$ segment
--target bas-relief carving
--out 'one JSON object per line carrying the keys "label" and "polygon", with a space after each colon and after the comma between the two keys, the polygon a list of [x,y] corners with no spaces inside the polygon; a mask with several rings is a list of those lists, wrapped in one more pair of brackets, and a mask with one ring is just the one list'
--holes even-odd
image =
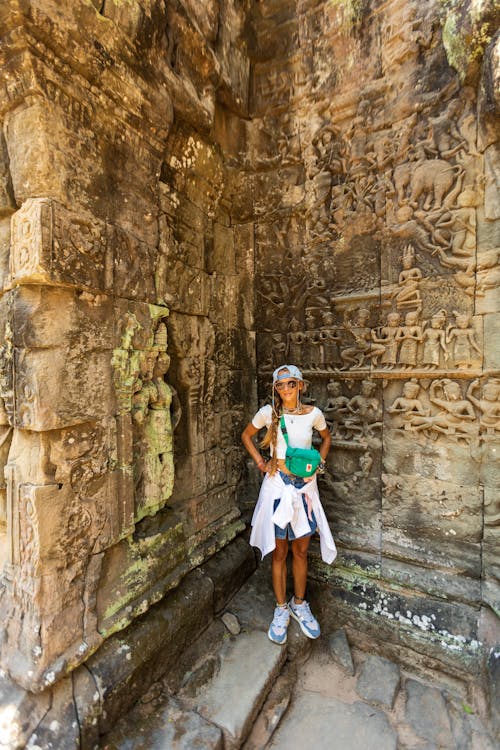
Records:
{"label": "bas-relief carving", "polygon": [[[408,468],[415,489],[428,476],[429,519],[437,499],[434,477],[454,484],[468,486],[496,481],[490,462],[498,437],[497,358],[487,355],[497,344],[492,313],[498,312],[498,242],[493,229],[484,222],[484,165],[477,144],[476,91],[459,85],[451,70],[438,81],[427,72],[441,66],[431,8],[393,3],[371,15],[365,26],[383,33],[385,41],[378,59],[380,77],[375,77],[375,51],[366,70],[352,44],[344,51],[352,69],[324,91],[331,100],[310,97],[294,110],[292,97],[287,109],[299,124],[301,155],[305,165],[304,203],[299,210],[307,232],[299,242],[290,238],[285,251],[279,243],[256,233],[257,281],[257,358],[263,383],[282,360],[301,363],[317,404],[323,409],[334,436],[328,502],[341,543],[348,548],[362,543],[350,529],[349,503],[367,474],[372,480],[380,468],[369,442],[375,434],[390,472],[389,483]],[[461,534],[468,544],[468,527],[476,540],[466,551],[452,550],[460,573],[467,557],[467,575],[474,577],[472,588],[459,580],[449,595],[479,596],[481,523],[481,493],[474,491],[475,513],[474,524],[458,509]],[[308,297],[288,305],[288,285],[292,291],[297,269],[306,291],[315,277],[315,250],[326,246],[335,263],[320,268],[328,290],[315,305]],[[317,91],[314,76],[326,82],[326,59],[333,69],[338,53],[328,36],[339,37],[337,6],[315,49],[308,90]],[[432,531],[445,545],[455,532],[451,515],[447,525]],[[400,492],[411,522],[411,491],[409,482]],[[408,558],[417,568],[427,560],[413,549]],[[396,558],[404,558],[405,537],[393,547]],[[301,265],[292,264],[294,246],[301,249]],[[309,5],[301,23],[314,27]],[[349,478],[334,474],[347,465]],[[375,387],[384,384],[384,404]],[[366,407],[372,398],[379,402],[379,419],[376,406]],[[483,579],[491,581],[491,569],[484,568]],[[278,265],[287,252],[288,264]],[[445,564],[436,554],[435,565]]]}
{"label": "bas-relief carving", "polygon": [[[121,336],[120,347],[114,350],[112,362],[121,429],[119,433],[120,438],[119,453],[129,464],[128,468],[124,465],[123,470],[132,473],[134,480],[135,514],[137,520],[147,514],[152,514],[165,504],[172,492],[174,476],[173,457],[173,429],[171,409],[174,392],[165,377],[170,365],[170,358],[167,352],[167,328],[162,320],[169,312],[164,308],[158,308],[155,314],[159,316],[146,338],[149,348],[143,349],[135,348],[144,335],[143,326],[132,312],[128,311],[123,316],[120,324]],[[176,422],[180,418],[176,398]]]}
{"label": "bas-relief carving", "polygon": [[[77,662],[86,655],[74,638],[82,637],[89,644],[100,638],[92,625],[95,620],[93,605],[99,580],[99,561],[101,553],[133,530],[135,521],[163,506],[171,493],[173,481],[173,460],[171,410],[172,392],[165,378],[168,367],[166,326],[160,320],[169,312],[163,308],[126,302],[120,304],[124,311],[116,323],[117,349],[110,351],[112,320],[97,345],[103,346],[113,375],[117,414],[100,423],[70,426],[59,432],[55,430],[35,432],[17,430],[9,454],[2,459],[7,480],[7,502],[1,505],[2,518],[6,514],[6,528],[2,540],[2,558],[8,558],[4,573],[6,588],[3,594],[6,611],[25,610],[27,630],[18,630],[12,637],[20,648],[40,648],[36,677],[55,658],[67,650]],[[16,400],[16,412],[9,415],[12,390],[13,336],[20,342],[26,334],[34,347],[45,339],[45,317],[55,304],[65,303],[71,314],[61,317],[61,326],[51,343],[57,345],[57,336],[76,330],[87,313],[85,333],[89,334],[101,314],[86,297],[84,301],[65,291],[59,300],[57,290],[39,298],[25,291],[7,310],[8,317],[15,311],[23,325],[12,334],[8,321],[4,328],[4,342],[1,348],[1,392],[6,405],[2,449],[7,448],[12,430],[7,420],[20,419],[31,402],[26,388]],[[41,623],[41,641],[35,643],[29,633],[28,621]],[[42,583],[55,575],[60,577],[49,599]],[[8,647],[1,656],[11,669],[11,653]],[[85,636],[77,635],[83,617],[88,631]],[[43,608],[50,598],[52,617],[48,619]],[[32,447],[21,449],[24,437],[31,437]],[[140,474],[134,492],[133,465]],[[74,597],[67,592],[71,578]],[[50,632],[53,626],[58,630],[57,638]],[[54,624],[66,618],[64,627]],[[37,464],[38,480],[33,476]]]}
{"label": "bas-relief carving", "polygon": [[82,211],[76,212],[70,211],[57,202],[47,198],[35,198],[26,200],[19,210],[12,215],[11,232],[12,237],[10,259],[12,281],[16,283],[56,282],[76,283],[86,287],[103,290],[111,285],[113,272],[110,266],[108,245],[105,224]]}

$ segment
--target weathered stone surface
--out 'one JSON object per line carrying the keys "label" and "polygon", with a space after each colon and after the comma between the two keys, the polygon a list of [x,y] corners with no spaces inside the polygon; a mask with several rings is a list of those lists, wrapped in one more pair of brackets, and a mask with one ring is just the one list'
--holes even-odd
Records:
{"label": "weathered stone surface", "polygon": [[408,679],[405,683],[406,697],[406,719],[418,736],[444,748],[452,748],[454,745],[446,703],[442,694],[438,689],[427,686],[414,680]]}
{"label": "weathered stone surface", "polygon": [[50,707],[51,697],[48,691],[40,695],[35,695],[23,689],[7,678],[4,673],[0,677],[0,749],[5,750],[11,750],[11,748],[24,747],[28,739],[46,714]]}
{"label": "weathered stone surface", "polygon": [[386,659],[376,656],[369,656],[362,665],[360,673],[357,682],[356,690],[360,696],[369,702],[375,703],[391,709],[393,707],[399,686],[400,680],[400,670],[398,665]]}
{"label": "weathered stone surface", "polygon": [[80,743],[80,728],[78,722],[78,718],[73,697],[72,677],[66,677],[57,684],[53,689],[51,706],[28,740],[27,747],[41,747],[48,750],[71,750]]}
{"label": "weathered stone surface", "polygon": [[269,565],[265,563],[259,566],[254,574],[231,600],[231,611],[238,617],[243,629],[254,629],[267,632],[274,610],[274,595],[272,590]]}
{"label": "weathered stone surface", "polygon": [[344,629],[340,629],[330,635],[328,640],[330,652],[334,660],[342,666],[348,674],[354,675],[355,670],[349,645]]}
{"label": "weathered stone surface", "polygon": [[254,551],[244,538],[238,538],[203,564],[202,570],[212,581],[214,588],[214,608],[218,613],[225,605],[249,578],[255,569],[256,565]]}
{"label": "weathered stone surface", "polygon": [[493,729],[496,735],[500,734],[500,715],[499,704],[500,682],[500,658],[498,648],[493,648],[489,655],[487,667],[488,673],[490,707]]}
{"label": "weathered stone surface", "polygon": [[[230,644],[222,655],[220,671],[198,698],[198,711],[206,718],[222,728],[227,748],[239,747],[249,732],[250,728],[286,657],[286,649],[277,647],[271,643],[265,634],[259,631],[241,634]],[[241,680],[242,668],[245,674],[245,681]]]}
{"label": "weathered stone surface", "polygon": [[87,665],[93,678],[99,686],[104,711],[99,718],[100,733],[109,731],[118,717],[124,713],[147,689],[152,682],[167,671],[190,641],[202,632],[212,617],[212,586],[201,574],[193,573],[186,577],[178,588],[161,602],[148,614],[131,625],[122,633],[108,638],[101,649],[87,661]]}
{"label": "weathered stone surface", "polygon": [[232,635],[237,636],[241,631],[241,627],[237,617],[230,612],[226,612],[221,617],[222,621],[227,629]]}
{"label": "weathered stone surface", "polygon": [[285,716],[291,701],[297,678],[297,670],[291,665],[286,665],[276,680],[256,720],[248,737],[243,746],[243,750],[258,750],[268,742]]}
{"label": "weathered stone surface", "polygon": [[71,676],[73,683],[73,694],[79,729],[79,735],[81,750],[90,750],[99,742],[99,716],[102,711],[102,697],[98,685],[90,672],[85,665],[82,665],[74,670]]}
{"label": "weathered stone surface", "polygon": [[103,557],[101,580],[95,603],[99,630],[104,633],[113,632],[127,624],[136,616],[142,613],[151,604],[158,600],[169,590],[175,587],[190,567],[186,559],[186,542],[181,524],[178,518],[168,513],[161,529],[144,530],[144,535],[139,527],[134,537],[129,537],[109,549]]}
{"label": "weathered stone surface", "polygon": [[139,726],[127,722],[124,729],[107,735],[104,746],[105,750],[127,750],[132,747],[137,750],[222,750],[222,733],[220,729],[205,720],[195,712],[183,709],[175,700],[171,699],[163,708],[148,716],[146,724]]}
{"label": "weathered stone surface", "polygon": [[103,291],[112,286],[112,257],[107,240],[105,223],[96,219],[90,214],[70,212],[62,205],[45,197],[25,200],[20,210],[12,216],[10,257],[11,265],[11,283],[44,283],[55,284],[66,283]]}
{"label": "weathered stone surface", "polygon": [[281,725],[272,739],[269,747],[278,750],[300,745],[307,745],[313,736],[316,747],[320,750],[325,750],[332,746],[332,736],[339,746],[349,750],[362,747],[378,750],[383,747],[392,750],[397,747],[397,736],[386,717],[380,710],[359,702],[347,704],[333,698],[329,698],[316,694],[302,695],[294,704],[293,710],[288,713],[286,722]]}

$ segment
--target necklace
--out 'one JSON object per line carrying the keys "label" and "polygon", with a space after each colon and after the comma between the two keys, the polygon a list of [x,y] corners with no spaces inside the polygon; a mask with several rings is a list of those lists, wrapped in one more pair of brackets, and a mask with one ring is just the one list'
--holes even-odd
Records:
{"label": "necklace", "polygon": [[[287,415],[298,415],[302,413],[302,409],[300,405],[292,409],[288,409],[285,407],[283,407],[283,413]],[[293,419],[289,420],[293,423]]]}

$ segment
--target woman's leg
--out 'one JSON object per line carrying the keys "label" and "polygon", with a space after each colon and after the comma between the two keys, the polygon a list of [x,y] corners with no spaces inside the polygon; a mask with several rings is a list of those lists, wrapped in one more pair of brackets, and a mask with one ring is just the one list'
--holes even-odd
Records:
{"label": "woman's leg", "polygon": [[272,555],[272,582],[277,604],[282,604],[286,603],[286,562],[288,551],[288,539],[276,539],[276,545]]}
{"label": "woman's leg", "polygon": [[315,639],[319,637],[321,633],[320,627],[318,622],[312,614],[308,603],[304,601],[307,577],[307,552],[311,536],[306,536],[292,542],[294,590],[294,596],[288,606],[291,614],[298,623],[302,631],[308,638]]}
{"label": "woman's leg", "polygon": [[311,537],[307,536],[292,541],[292,551],[293,557],[292,568],[294,584],[294,594],[296,598],[296,603],[299,604],[304,599],[306,587],[308,563],[307,562],[307,553]]}

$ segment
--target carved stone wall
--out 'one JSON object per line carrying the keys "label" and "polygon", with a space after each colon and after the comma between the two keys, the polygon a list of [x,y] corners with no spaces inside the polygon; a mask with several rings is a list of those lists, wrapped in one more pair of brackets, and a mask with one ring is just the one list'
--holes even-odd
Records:
{"label": "carved stone wall", "polygon": [[284,361],[301,364],[309,383],[308,398],[325,410],[333,434],[333,448],[321,492],[340,550],[340,559],[331,570],[316,555],[315,577],[327,585],[320,596],[336,617],[374,634],[397,653],[403,645],[452,668],[479,670],[482,656],[498,641],[498,452],[500,448],[499,268],[500,224],[498,182],[498,12],[487,2],[479,15],[467,2],[281,2],[260,3],[253,16],[251,119],[248,128],[247,172],[239,174],[242,211],[252,204],[255,226],[257,351],[261,400],[267,395],[271,370]]}
{"label": "carved stone wall", "polygon": [[[13,0],[0,6],[0,287],[0,607],[5,625],[0,632],[1,670],[30,691],[43,691],[38,708],[72,687],[63,677],[80,663],[114,648],[112,638],[244,528],[238,506],[255,500],[256,476],[245,476],[239,433],[257,405],[256,368],[263,401],[272,369],[286,360],[301,364],[309,382],[309,399],[325,410],[335,440],[322,496],[341,551],[337,566],[325,569],[313,549],[313,576],[321,583],[325,628],[330,614],[383,641],[385,649],[459,672],[477,673],[489,647],[498,641],[498,452],[500,448],[498,38],[494,2],[390,0],[244,0],[136,0]],[[73,701],[84,671],[73,671]],[[208,602],[213,584],[201,581]]]}
{"label": "carved stone wall", "polygon": [[1,667],[8,675],[28,690],[41,690],[53,684],[96,651],[105,638],[124,627],[178,584],[185,574],[230,541],[244,528],[234,497],[242,466],[239,434],[243,402],[255,397],[251,246],[247,231],[233,224],[224,191],[227,167],[218,132],[218,101],[243,115],[247,104],[249,66],[241,34],[245,8],[239,3],[156,2],[16,0],[0,8],[2,84],[0,90],[0,332],[0,553]]}

